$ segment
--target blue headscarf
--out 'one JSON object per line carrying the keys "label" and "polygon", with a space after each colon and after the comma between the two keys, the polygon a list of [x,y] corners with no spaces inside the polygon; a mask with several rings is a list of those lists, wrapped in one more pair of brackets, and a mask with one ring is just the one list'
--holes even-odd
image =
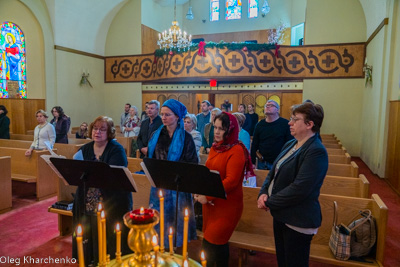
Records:
{"label": "blue headscarf", "polygon": [[[183,149],[185,136],[185,132],[183,119],[186,115],[187,111],[186,107],[180,102],[174,99],[170,99],[165,102],[162,106],[168,107],[175,115],[179,117],[178,124],[173,136],[168,152],[168,156],[167,159],[171,161],[177,161],[180,159]],[[148,146],[148,157],[152,159],[155,149],[161,130],[165,126],[161,125],[154,133],[149,141]]]}

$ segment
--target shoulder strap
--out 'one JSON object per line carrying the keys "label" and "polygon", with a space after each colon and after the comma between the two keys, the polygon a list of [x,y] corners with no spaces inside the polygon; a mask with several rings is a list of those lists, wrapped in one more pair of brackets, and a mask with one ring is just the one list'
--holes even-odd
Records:
{"label": "shoulder strap", "polygon": [[[351,231],[353,231],[357,229],[358,227],[362,225],[369,220],[372,215],[371,211],[369,210],[362,210],[350,220],[349,224],[348,224]],[[354,222],[357,217],[360,217],[358,216],[362,216],[362,222],[361,220],[358,224],[351,228],[350,225],[353,221]]]}
{"label": "shoulder strap", "polygon": [[337,225],[338,216],[337,207],[337,202],[335,201],[333,201],[333,208],[334,212],[333,221],[333,226],[336,227]]}

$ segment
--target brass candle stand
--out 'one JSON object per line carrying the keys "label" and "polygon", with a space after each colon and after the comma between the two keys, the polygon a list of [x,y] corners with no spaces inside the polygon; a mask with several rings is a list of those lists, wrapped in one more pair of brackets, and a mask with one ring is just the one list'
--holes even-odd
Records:
{"label": "brass candle stand", "polygon": [[[183,266],[183,259],[181,255],[171,254],[168,252],[157,252],[157,258],[153,250],[152,237],[154,236],[158,236],[154,228],[155,225],[159,223],[159,212],[153,209],[154,216],[143,221],[138,221],[131,217],[131,212],[126,213],[123,218],[125,224],[130,230],[128,237],[128,247],[135,253],[116,258],[109,262],[106,266],[119,267],[174,267]],[[188,266],[195,267],[201,267],[201,265],[195,261],[188,258]]]}

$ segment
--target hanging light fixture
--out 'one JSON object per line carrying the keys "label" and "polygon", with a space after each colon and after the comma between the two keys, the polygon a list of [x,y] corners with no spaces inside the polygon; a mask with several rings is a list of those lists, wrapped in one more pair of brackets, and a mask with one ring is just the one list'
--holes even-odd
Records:
{"label": "hanging light fixture", "polygon": [[186,19],[191,20],[195,19],[194,18],[194,16],[192,10],[191,1],[189,0],[189,6],[188,13],[186,15]]}
{"label": "hanging light fixture", "polygon": [[[188,36],[186,32],[181,33],[183,32],[180,30],[179,24],[176,19],[176,0],[174,2],[174,21],[172,21],[172,25],[168,31],[166,30],[163,32],[159,34],[159,39],[157,43],[159,45],[160,49],[166,49],[164,50],[176,48],[179,52],[181,48],[182,49],[185,49],[191,45],[191,35]],[[188,10],[191,11],[191,9]]]}
{"label": "hanging light fixture", "polygon": [[267,0],[265,0],[263,5],[261,9],[262,18],[263,16],[264,18],[266,14],[269,13],[270,9],[269,5]]}

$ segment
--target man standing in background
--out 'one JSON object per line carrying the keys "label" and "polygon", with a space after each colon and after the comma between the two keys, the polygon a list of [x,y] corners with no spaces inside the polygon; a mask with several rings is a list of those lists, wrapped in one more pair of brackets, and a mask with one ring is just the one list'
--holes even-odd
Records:
{"label": "man standing in background", "polygon": [[259,118],[258,114],[256,112],[255,114],[254,106],[253,104],[249,104],[248,107],[248,114],[250,118],[251,124],[250,130],[249,132],[250,136],[253,136],[255,127],[258,122]]}
{"label": "man standing in background", "polygon": [[251,158],[254,165],[256,162],[256,156],[258,159],[258,169],[266,169],[270,170],[276,158],[279,154],[284,144],[293,138],[290,132],[290,127],[288,124],[289,121],[279,116],[279,104],[273,100],[268,100],[264,107],[264,111],[266,116],[265,120],[258,122],[254,130],[253,141],[251,148]]}
{"label": "man standing in background", "polygon": [[202,137],[204,134],[204,126],[210,122],[210,113],[209,106],[211,106],[210,102],[206,100],[203,100],[201,104],[201,111],[203,112],[196,115],[197,123],[197,132],[198,130],[201,134]]}
{"label": "man standing in background", "polygon": [[144,158],[147,154],[148,146],[148,141],[150,140],[152,133],[158,129],[162,124],[162,121],[159,115],[160,103],[160,102],[156,100],[152,100],[148,102],[147,107],[147,112],[148,118],[143,121],[140,128],[139,134],[137,140],[137,145],[140,152],[141,153],[140,158]]}
{"label": "man standing in background", "polygon": [[127,103],[126,102],[124,111],[121,115],[120,122],[120,130],[122,134],[122,132],[123,126],[126,120],[126,119],[129,115],[129,111],[131,107],[131,104]]}

